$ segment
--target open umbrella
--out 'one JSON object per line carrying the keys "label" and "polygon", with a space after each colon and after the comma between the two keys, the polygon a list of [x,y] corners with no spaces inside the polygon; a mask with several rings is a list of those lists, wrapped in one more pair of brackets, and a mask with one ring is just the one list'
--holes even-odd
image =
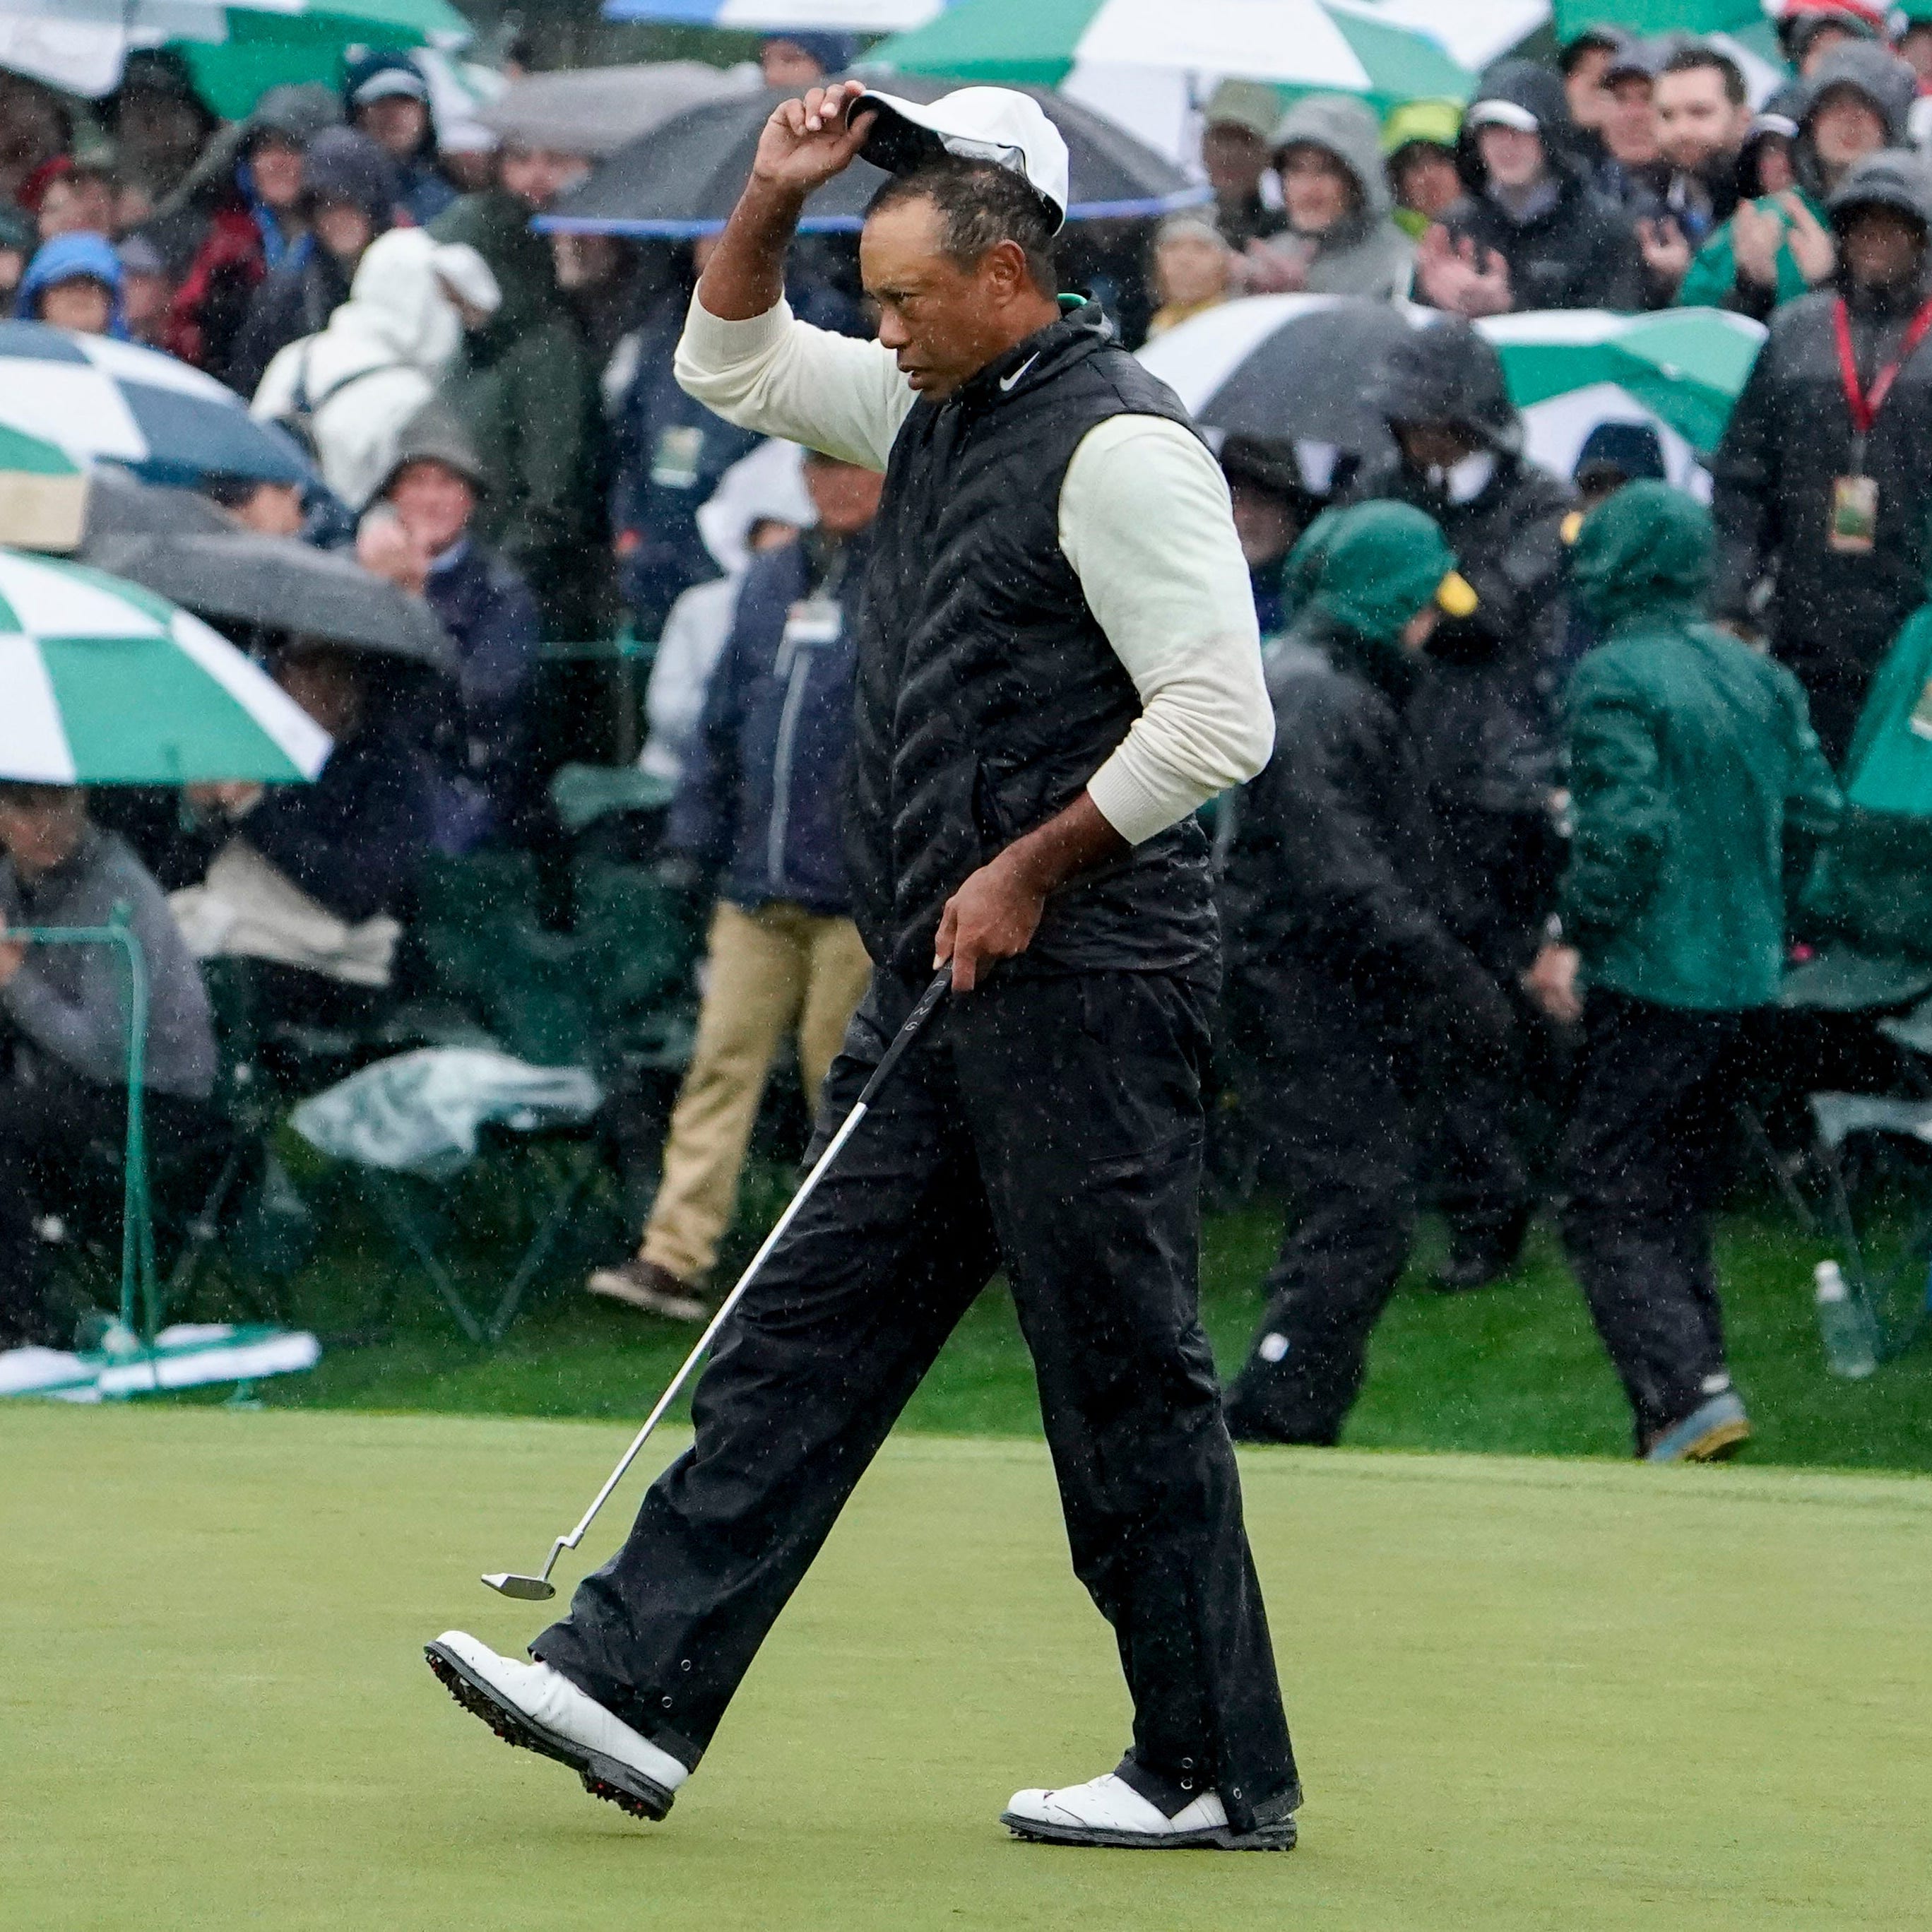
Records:
{"label": "open umbrella", "polygon": [[1078,66],[1242,77],[1277,82],[1294,90],[1331,90],[1360,94],[1381,109],[1418,97],[1467,98],[1472,78],[1424,33],[1377,18],[1373,8],[1324,0],[959,0],[929,24],[881,43],[867,58],[899,71],[949,74],[976,82],[1058,87]]}
{"label": "open umbrella", "polygon": [[91,562],[214,622],[289,631],[346,644],[450,676],[457,668],[454,646],[425,602],[366,571],[348,556],[317,550],[292,539],[236,530],[224,534],[153,534],[104,538],[88,547]]}
{"label": "open umbrella", "polygon": [[0,0],[0,64],[70,92],[98,99],[118,85],[127,53],[135,49],[172,44],[183,54],[202,98],[224,118],[240,118],[269,86],[292,82],[339,83],[344,51],[355,44],[458,46],[472,38],[470,24],[445,0]]}
{"label": "open umbrella", "polygon": [[542,73],[514,82],[496,99],[477,111],[475,118],[507,141],[602,159],[691,108],[709,101],[755,92],[755,79],[694,61],[668,62]]}
{"label": "open umbrella", "polygon": [[[712,103],[689,110],[614,154],[533,224],[541,230],[688,238],[720,230],[748,179],[760,134],[774,108],[794,91],[761,91],[748,96]],[[1208,199],[1208,190],[1192,185],[1175,166],[1100,113],[1047,93],[1041,103],[1066,140],[1070,152],[1072,220],[1157,214]],[[868,163],[856,162],[812,196],[800,226],[806,232],[855,231],[885,174]],[[890,90],[913,100],[928,101],[950,90],[958,82],[908,75],[892,76]]]}
{"label": "open umbrella", "polygon": [[252,419],[239,398],[211,377],[160,352],[102,336],[78,334],[32,321],[0,320],[0,425],[52,442],[74,460],[118,461],[150,482],[192,487],[209,475],[225,474],[298,486],[316,479],[299,447],[283,430]]}
{"label": "open umbrella", "polygon": [[921,24],[939,12],[946,0],[604,0],[602,15],[610,20],[665,22],[743,31],[828,31],[874,34],[895,32]]}
{"label": "open umbrella", "polygon": [[84,566],[0,550],[0,779],[48,783],[169,784],[231,778],[278,782],[313,779],[330,750],[329,737],[254,663],[197,619],[142,589]]}
{"label": "open umbrella", "polygon": [[70,550],[80,542],[87,501],[88,480],[82,470],[53,443],[0,425],[0,542],[34,548]]}

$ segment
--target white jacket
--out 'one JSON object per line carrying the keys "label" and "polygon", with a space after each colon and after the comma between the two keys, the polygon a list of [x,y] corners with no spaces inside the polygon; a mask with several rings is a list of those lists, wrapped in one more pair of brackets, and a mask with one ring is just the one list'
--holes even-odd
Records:
{"label": "white jacket", "polygon": [[356,271],[349,298],[334,311],[323,331],[287,345],[270,362],[250,407],[256,418],[298,422],[304,413],[324,480],[351,510],[359,513],[388,478],[401,429],[433,395],[440,374],[461,342],[461,322],[437,285],[436,260],[444,248],[421,229],[394,230],[374,241]]}

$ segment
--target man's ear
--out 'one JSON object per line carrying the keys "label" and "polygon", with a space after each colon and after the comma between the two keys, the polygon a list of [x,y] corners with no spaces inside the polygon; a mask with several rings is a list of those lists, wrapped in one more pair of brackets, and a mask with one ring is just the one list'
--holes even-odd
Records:
{"label": "man's ear", "polygon": [[1004,238],[988,250],[983,262],[983,272],[988,275],[994,290],[1002,300],[1012,299],[1031,287],[1032,278],[1025,255],[1016,242]]}

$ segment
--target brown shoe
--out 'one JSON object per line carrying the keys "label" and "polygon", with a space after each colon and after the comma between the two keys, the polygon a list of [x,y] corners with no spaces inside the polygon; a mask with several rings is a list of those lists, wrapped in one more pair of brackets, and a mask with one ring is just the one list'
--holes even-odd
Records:
{"label": "brown shoe", "polygon": [[619,1266],[596,1270],[586,1280],[588,1291],[674,1320],[697,1323],[706,1319],[711,1310],[698,1296],[689,1283],[661,1265],[635,1256]]}

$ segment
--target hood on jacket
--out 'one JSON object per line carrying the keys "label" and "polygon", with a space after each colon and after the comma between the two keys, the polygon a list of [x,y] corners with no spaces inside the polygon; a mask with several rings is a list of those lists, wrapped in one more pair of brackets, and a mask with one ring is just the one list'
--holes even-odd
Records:
{"label": "hood on jacket", "polygon": [[1360,222],[1370,223],[1388,215],[1393,204],[1382,166],[1381,138],[1375,117],[1359,100],[1340,94],[1310,94],[1295,101],[1277,124],[1270,142],[1270,152],[1278,158],[1289,146],[1310,145],[1333,157],[1347,172],[1355,185]]}
{"label": "hood on jacket", "polygon": [[1932,171],[1914,151],[1888,148],[1864,158],[1854,165],[1826,202],[1832,226],[1841,230],[1847,214],[1857,208],[1877,206],[1892,208],[1908,214],[1929,233],[1932,233]]}
{"label": "hood on jacket", "polygon": [[207,145],[182,183],[157,213],[164,217],[190,205],[207,209],[238,194],[250,200],[242,174],[252,148],[266,135],[274,134],[305,149],[324,130],[339,124],[341,117],[334,93],[323,86],[305,83],[279,86],[266,90],[247,118],[224,128]]}
{"label": "hood on jacket", "polygon": [[325,200],[361,208],[378,235],[392,226],[401,187],[399,175],[388,155],[369,137],[345,127],[331,126],[318,133],[304,154],[303,184],[304,204],[310,207]]}
{"label": "hood on jacket", "polygon": [[57,236],[43,244],[35,253],[24,273],[16,293],[14,314],[22,319],[37,319],[39,296],[47,289],[65,281],[88,278],[104,285],[110,293],[110,311],[106,334],[121,340],[128,338],[122,302],[124,268],[117,252],[103,236],[82,230]]}
{"label": "hood on jacket", "polygon": [[1499,358],[1492,345],[1464,318],[1444,314],[1435,317],[1392,345],[1371,388],[1374,405],[1384,419],[1394,424],[1454,424],[1478,438],[1485,447],[1506,456],[1520,454],[1522,441],[1522,422],[1508,392]]}
{"label": "hood on jacket", "polygon": [[397,229],[376,238],[365,252],[352,280],[349,299],[335,310],[317,342],[378,354],[383,360],[407,364],[433,376],[439,373],[460,343],[461,328],[455,312],[438,286],[434,266],[440,246],[422,229]]}
{"label": "hood on jacket", "polygon": [[1662,482],[1645,480],[1628,484],[1585,517],[1571,553],[1571,577],[1575,598],[1586,617],[1606,632],[1620,623],[1649,615],[1694,618],[1712,576],[1714,552],[1714,524],[1707,506]]}
{"label": "hood on jacket", "polygon": [[425,403],[404,425],[395,439],[394,461],[372,496],[372,501],[385,496],[401,470],[412,462],[433,461],[463,477],[479,500],[489,494],[490,479],[474,442],[448,404],[438,396]]}
{"label": "hood on jacket", "polygon": [[1909,64],[1876,42],[1862,40],[1841,44],[1827,51],[1804,83],[1804,93],[1799,122],[1802,136],[1807,131],[1822,94],[1835,86],[1853,89],[1868,101],[1885,123],[1886,146],[1903,146],[1909,142],[1908,116],[1917,93],[1917,76]]}
{"label": "hood on jacket", "polygon": [[[1582,181],[1586,171],[1579,150],[1577,131],[1570,117],[1562,82],[1558,74],[1535,62],[1510,57],[1496,62],[1479,76],[1472,95],[1472,106],[1492,100],[1506,102],[1533,118],[1552,173]],[[1465,116],[1456,146],[1456,165],[1466,188],[1473,194],[1482,194],[1486,188],[1486,175],[1477,144],[1478,130]]]}
{"label": "hood on jacket", "polygon": [[1284,604],[1292,615],[1309,609],[1373,645],[1394,646],[1407,624],[1438,596],[1457,604],[1465,615],[1473,605],[1472,596],[1455,573],[1456,561],[1435,520],[1419,508],[1384,500],[1324,511],[1308,528],[1288,557],[1282,578]]}

